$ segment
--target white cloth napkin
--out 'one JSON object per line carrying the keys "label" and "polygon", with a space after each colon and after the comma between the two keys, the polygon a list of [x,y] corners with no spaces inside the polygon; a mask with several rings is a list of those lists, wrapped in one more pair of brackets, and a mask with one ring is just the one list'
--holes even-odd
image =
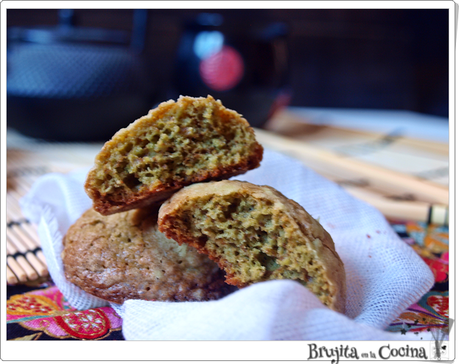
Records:
{"label": "white cloth napkin", "polygon": [[[123,317],[123,335],[129,340],[315,340],[396,340],[419,339],[422,335],[403,335],[382,331],[406,308],[420,299],[434,283],[433,273],[415,251],[401,240],[380,213],[372,207],[346,193],[342,188],[318,175],[296,160],[266,149],[261,167],[233,179],[272,186],[301,205],[322,224],[332,237],[346,270],[347,298],[345,315],[327,309],[308,289],[293,281],[272,281],[252,285],[217,301],[172,303],[129,300],[122,305],[111,305]],[[41,177],[21,201],[21,206],[26,217],[36,224],[52,279],[73,307],[81,310],[110,304],[84,292],[65,279],[61,257],[63,237],[68,229],[92,203],[83,190],[87,169],[67,174],[49,174]]]}

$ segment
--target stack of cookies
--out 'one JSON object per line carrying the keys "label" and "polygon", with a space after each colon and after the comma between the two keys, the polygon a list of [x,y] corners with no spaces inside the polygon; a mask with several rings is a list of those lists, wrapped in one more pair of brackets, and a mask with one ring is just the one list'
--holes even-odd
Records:
{"label": "stack of cookies", "polygon": [[228,179],[259,167],[264,150],[257,141],[253,130],[243,117],[212,98],[194,98],[181,96],[177,101],[164,102],[145,116],[117,132],[96,157],[94,166],[89,173],[84,188],[93,201],[93,206],[69,230],[64,239],[63,262],[67,279],[88,293],[115,303],[121,303],[128,299],[139,299],[165,301],[198,301],[218,299],[237,289],[258,282],[274,279],[293,279],[308,288],[328,307],[340,312],[345,310],[345,276],[343,264],[335,250],[333,240],[320,224],[299,205],[272,188]]}

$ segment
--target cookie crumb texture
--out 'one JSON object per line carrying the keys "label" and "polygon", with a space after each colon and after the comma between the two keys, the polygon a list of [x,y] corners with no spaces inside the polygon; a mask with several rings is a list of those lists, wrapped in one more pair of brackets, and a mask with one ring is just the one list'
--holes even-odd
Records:
{"label": "cookie crumb texture", "polygon": [[288,199],[279,192],[269,186],[257,186],[246,182],[232,181],[222,181],[198,184],[184,188],[176,194],[161,207],[158,220],[159,228],[167,236],[181,243],[187,243],[215,260],[226,273],[226,282],[242,288],[256,282],[278,279],[292,279],[307,287],[327,306],[339,312],[345,312],[345,273],[343,264],[335,250],[333,241],[329,233],[297,203]]}
{"label": "cookie crumb texture", "polygon": [[85,291],[100,298],[117,303],[122,303],[128,299],[138,299],[164,301],[200,301],[217,299],[235,290],[224,282],[224,274],[217,265],[206,256],[198,253],[195,249],[185,245],[181,246],[174,241],[166,238],[157,228],[157,214],[151,214],[147,211],[135,210],[104,217],[91,208],[69,229],[64,239],[64,249],[62,255],[66,279]]}
{"label": "cookie crumb texture", "polygon": [[259,166],[263,153],[263,148],[256,141],[254,131],[243,117],[234,111],[224,107],[219,100],[214,100],[210,95],[206,98],[196,98],[181,96],[176,103],[172,100],[162,103],[143,117],[137,120],[126,128],[119,131],[105,145],[96,157],[94,166],[88,175],[85,187],[87,193],[94,203],[93,208],[105,215],[145,206],[155,201],[163,201],[180,188],[197,182],[226,179],[246,172]]}

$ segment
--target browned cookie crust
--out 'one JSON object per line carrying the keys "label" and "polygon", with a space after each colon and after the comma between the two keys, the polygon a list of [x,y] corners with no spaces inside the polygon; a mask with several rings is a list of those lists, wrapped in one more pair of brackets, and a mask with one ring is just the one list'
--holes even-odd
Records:
{"label": "browned cookie crust", "polygon": [[158,221],[159,230],[181,244],[185,243],[206,254],[215,261],[226,271],[226,282],[241,287],[257,282],[275,279],[293,279],[306,286],[327,306],[339,312],[344,312],[346,297],[345,273],[343,264],[335,249],[333,240],[326,230],[299,205],[271,187],[236,181],[222,181],[218,182],[201,183],[186,187],[178,192],[161,206]]}
{"label": "browned cookie crust", "polygon": [[219,100],[214,100],[210,95],[206,98],[181,97],[175,102],[171,100],[163,103],[124,129],[119,130],[104,146],[95,159],[95,165],[89,173],[85,185],[86,192],[93,201],[93,207],[100,213],[106,215],[146,206],[156,201],[162,201],[184,186],[197,182],[226,179],[246,172],[259,166],[263,153],[263,148],[257,143],[253,130],[241,115],[224,107]]}
{"label": "browned cookie crust", "polygon": [[66,278],[71,282],[90,294],[115,303],[122,303],[128,299],[137,299],[167,301],[197,301],[217,299],[234,290],[224,280],[224,275],[217,265],[206,256],[198,253],[194,248],[179,245],[174,241],[168,239],[157,230],[157,214],[151,214],[146,211],[136,210],[109,216],[102,216],[91,208],[69,229],[64,239],[64,249],[62,256]]}

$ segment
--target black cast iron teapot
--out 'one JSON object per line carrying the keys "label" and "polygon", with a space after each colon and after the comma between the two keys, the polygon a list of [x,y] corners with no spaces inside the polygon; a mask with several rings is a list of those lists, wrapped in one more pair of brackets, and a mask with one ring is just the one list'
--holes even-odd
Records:
{"label": "black cast iron teapot", "polygon": [[153,77],[149,72],[142,54],[147,13],[146,10],[134,10],[134,16],[132,32],[77,27],[73,25],[73,12],[67,9],[59,11],[60,23],[57,27],[27,28],[8,28],[7,75],[7,124],[28,136],[50,140],[73,141],[107,140],[118,130],[143,115],[152,107],[156,90]]}

